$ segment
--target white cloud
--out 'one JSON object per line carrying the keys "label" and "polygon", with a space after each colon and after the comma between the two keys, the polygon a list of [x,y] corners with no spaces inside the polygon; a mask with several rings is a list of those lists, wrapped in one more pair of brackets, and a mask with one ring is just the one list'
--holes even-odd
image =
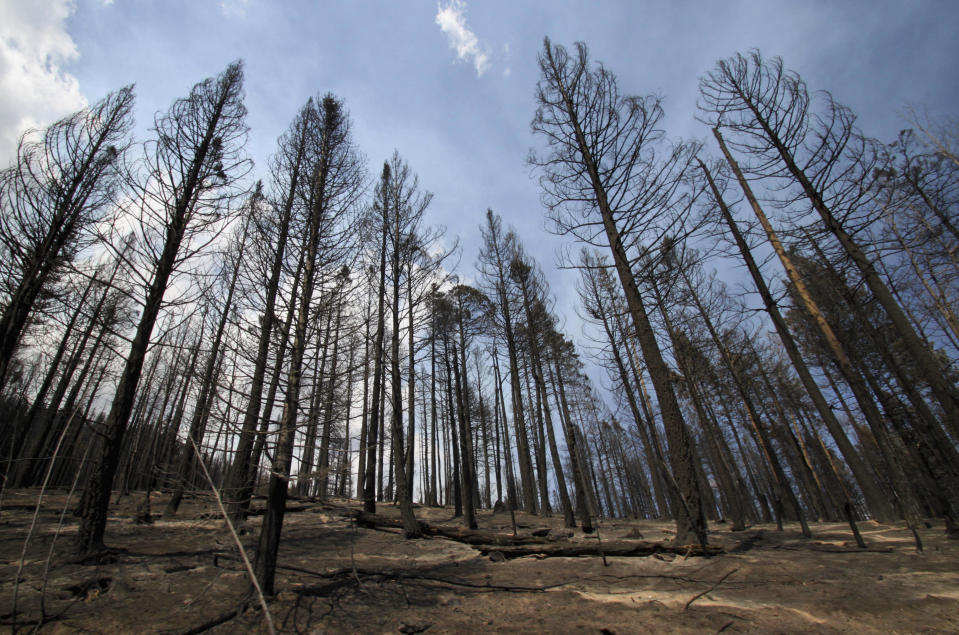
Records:
{"label": "white cloud", "polygon": [[465,16],[466,4],[461,0],[450,0],[445,6],[439,5],[435,20],[447,37],[450,47],[456,50],[458,59],[471,62],[475,69],[478,76],[482,76],[490,66],[488,53],[481,47],[478,38],[467,26]]}
{"label": "white cloud", "polygon": [[220,0],[219,5],[221,11],[225,18],[242,18],[246,17],[249,0]]}
{"label": "white cloud", "polygon": [[76,78],[62,70],[62,66],[79,56],[79,51],[66,29],[66,20],[75,8],[70,0],[52,0],[40,2],[25,2],[21,0],[0,0],[0,96],[0,165],[5,166],[14,155],[17,141],[25,129],[49,124],[61,117],[86,105]]}

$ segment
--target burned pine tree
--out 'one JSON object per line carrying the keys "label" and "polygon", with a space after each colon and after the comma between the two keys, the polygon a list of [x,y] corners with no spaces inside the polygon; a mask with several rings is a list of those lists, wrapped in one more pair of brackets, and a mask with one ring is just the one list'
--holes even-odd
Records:
{"label": "burned pine tree", "polygon": [[181,264],[207,241],[210,228],[223,220],[229,200],[236,196],[236,183],[249,165],[242,153],[246,135],[242,64],[236,61],[220,75],[197,84],[188,97],[177,100],[168,112],[158,116],[155,123],[156,139],[145,146],[142,168],[142,179],[137,192],[142,204],[138,206],[145,241],[140,247],[147,272],[143,308],[104,427],[102,444],[95,454],[94,467],[80,504],[81,522],[76,544],[78,554],[102,550],[111,490],[152,331],[162,307],[164,295],[172,276]]}
{"label": "burned pine tree", "polygon": [[672,227],[677,211],[686,205],[682,179],[693,156],[690,147],[665,147],[658,124],[664,113],[657,98],[620,95],[615,76],[600,64],[593,66],[584,44],[577,44],[574,55],[546,40],[539,58],[541,78],[537,88],[538,107],[532,122],[532,130],[546,139],[546,155],[531,155],[530,162],[540,170],[543,195],[555,232],[609,249],[625,294],[630,316],[656,393],[665,425],[671,466],[675,482],[677,542],[706,544],[707,532],[690,437],[670,379],[670,374],[637,283],[629,248],[644,241],[657,245]]}
{"label": "burned pine tree", "polygon": [[[254,218],[253,235],[254,243],[250,286],[258,286],[266,279],[259,319],[252,373],[247,390],[247,399],[234,458],[230,468],[225,493],[232,522],[239,523],[248,508],[259,455],[254,452],[254,445],[266,435],[256,436],[257,428],[264,405],[263,392],[267,376],[271,338],[277,328],[286,333],[289,320],[281,324],[276,312],[284,266],[288,255],[288,246],[296,196],[304,176],[310,139],[311,114],[314,106],[312,98],[301,110],[288,129],[279,139],[277,149],[271,161],[271,188],[266,213]],[[283,355],[277,353],[277,363],[281,362]],[[294,281],[300,272],[298,265]],[[280,346],[287,340],[285,335]]]}
{"label": "burned pine tree", "polygon": [[483,241],[479,257],[478,268],[483,281],[483,287],[493,304],[496,327],[502,330],[503,338],[506,345],[510,384],[510,393],[515,431],[517,457],[523,509],[532,513],[537,511],[535,488],[536,484],[530,450],[526,414],[523,404],[519,367],[518,338],[515,333],[516,323],[515,313],[518,293],[509,276],[509,266],[518,249],[518,240],[514,232],[503,230],[501,218],[488,209],[485,225],[480,228]]}
{"label": "burned pine tree", "polygon": [[66,117],[36,135],[28,132],[21,138],[13,164],[0,173],[0,263],[3,275],[0,317],[0,390],[4,388],[10,364],[24,329],[43,292],[68,262],[94,238],[93,226],[110,212],[123,179],[124,156],[130,144],[127,136],[132,125],[133,89],[128,85],[86,109]]}
{"label": "burned pine tree", "polygon": [[311,142],[309,163],[299,192],[303,237],[299,246],[303,254],[303,267],[287,367],[287,381],[274,458],[268,486],[268,495],[254,568],[263,593],[272,594],[280,539],[292,467],[302,374],[309,326],[312,314],[311,300],[324,270],[338,271],[344,257],[350,250],[350,234],[355,203],[361,191],[363,173],[352,138],[350,121],[342,102],[328,94],[316,105],[311,117]]}

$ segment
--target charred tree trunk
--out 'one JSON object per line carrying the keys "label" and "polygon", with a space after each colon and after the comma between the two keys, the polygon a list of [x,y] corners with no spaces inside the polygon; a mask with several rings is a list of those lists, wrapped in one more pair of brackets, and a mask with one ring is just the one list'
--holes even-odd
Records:
{"label": "charred tree trunk", "polygon": [[456,345],[453,344],[451,353],[453,365],[454,384],[459,425],[461,489],[463,504],[464,525],[469,529],[476,529],[478,525],[476,521],[474,495],[476,489],[475,478],[472,466],[472,441],[464,401],[463,386],[461,380]]}

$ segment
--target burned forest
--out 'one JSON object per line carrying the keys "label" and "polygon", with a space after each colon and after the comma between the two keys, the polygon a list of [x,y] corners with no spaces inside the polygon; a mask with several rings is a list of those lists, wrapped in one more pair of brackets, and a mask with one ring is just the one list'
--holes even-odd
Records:
{"label": "burned forest", "polygon": [[[695,139],[670,133],[664,98],[621,80],[581,42],[565,47],[546,38],[539,50],[524,165],[540,195],[540,209],[460,209],[461,227],[445,227],[430,214],[438,199],[400,148],[387,157],[366,157],[350,102],[322,87],[300,107],[262,164],[249,155],[248,69],[240,60],[183,91],[141,134],[133,119],[137,87],[125,86],[48,126],[26,131],[0,177],[0,568],[0,622],[13,632],[370,632],[903,631],[959,628],[959,126],[912,109],[895,139],[874,139],[824,86],[811,86],[782,60],[750,49],[699,70]],[[563,247],[549,263],[533,247],[543,237],[517,229],[513,219],[532,214]]]}

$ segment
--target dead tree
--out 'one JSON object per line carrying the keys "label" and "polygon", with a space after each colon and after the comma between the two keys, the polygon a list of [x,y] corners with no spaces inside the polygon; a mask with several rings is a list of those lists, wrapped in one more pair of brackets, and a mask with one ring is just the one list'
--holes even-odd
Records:
{"label": "dead tree", "polygon": [[584,44],[578,44],[572,57],[563,47],[552,45],[547,38],[539,59],[541,78],[537,88],[538,107],[532,123],[533,130],[547,140],[547,155],[531,157],[531,163],[542,171],[540,182],[555,232],[609,248],[625,294],[630,315],[662,412],[677,497],[677,542],[707,544],[707,528],[696,477],[692,443],[672,385],[670,375],[634,274],[627,247],[645,240],[658,245],[665,234],[675,232],[675,222],[689,203],[680,186],[691,157],[690,149],[679,146],[665,150],[665,159],[657,156],[663,134],[657,127],[663,113],[658,99],[620,96],[615,76],[599,64],[593,69]]}
{"label": "dead tree", "polygon": [[35,140],[29,132],[21,138],[13,165],[0,173],[0,270],[4,281],[0,287],[0,392],[5,385],[10,363],[24,329],[43,291],[60,270],[93,239],[92,227],[109,211],[121,182],[122,161],[129,144],[127,135],[132,124],[133,90],[129,85],[87,108],[54,123]]}
{"label": "dead tree", "polygon": [[195,86],[188,97],[176,101],[168,112],[156,118],[157,140],[147,145],[143,165],[144,179],[139,192],[142,225],[146,239],[142,247],[149,273],[142,311],[105,424],[102,443],[94,458],[94,468],[80,504],[81,520],[76,545],[77,552],[86,553],[102,549],[111,489],[141,374],[144,359],[168,284],[177,268],[209,240],[209,232],[221,222],[229,202],[236,194],[235,182],[245,171],[248,162],[241,154],[247,131],[242,96],[243,75],[241,62],[235,62],[217,77],[208,79]]}
{"label": "dead tree", "polygon": [[[945,418],[955,420],[959,415],[959,391],[926,341],[919,334],[890,287],[882,278],[877,261],[866,252],[855,234],[873,221],[878,207],[871,181],[876,176],[881,154],[874,142],[863,137],[854,126],[855,115],[823,92],[824,106],[814,110],[805,84],[799,76],[786,70],[779,59],[765,60],[755,51],[747,56],[739,55],[721,62],[701,80],[702,109],[713,126],[731,131],[730,146],[747,154],[750,164],[743,169],[748,173],[789,185],[795,193],[792,199],[812,206],[827,233],[832,236],[855,267],[903,343],[903,347],[939,403]],[[919,392],[903,385],[911,401],[918,407]]]}
{"label": "dead tree", "polygon": [[272,160],[272,194],[269,219],[256,219],[255,235],[262,236],[260,241],[269,272],[264,292],[264,302],[259,325],[252,375],[248,389],[249,398],[244,412],[237,446],[224,494],[226,498],[231,519],[235,523],[240,522],[248,506],[252,488],[247,486],[257,465],[251,459],[256,438],[257,425],[263,405],[263,390],[266,378],[271,336],[280,324],[276,314],[276,306],[291,227],[291,221],[296,192],[300,186],[308,147],[310,115],[313,105],[311,99],[297,116],[287,132],[279,138],[277,151]]}
{"label": "dead tree", "polygon": [[483,244],[480,253],[478,266],[488,295],[494,304],[496,319],[494,323],[502,332],[507,351],[511,392],[511,400],[516,439],[516,450],[519,467],[523,508],[533,514],[536,510],[535,479],[533,472],[519,370],[518,351],[513,313],[517,295],[509,277],[509,264],[517,251],[517,238],[512,231],[503,231],[501,218],[489,209],[486,214],[486,224],[480,228]]}
{"label": "dead tree", "polygon": [[254,567],[260,586],[264,593],[272,595],[280,540],[292,466],[303,364],[311,315],[311,301],[322,271],[338,266],[345,253],[350,250],[350,216],[361,189],[363,175],[352,138],[350,122],[341,102],[331,95],[326,95],[315,111],[313,125],[314,140],[312,161],[301,193],[302,207],[306,213],[303,241],[304,264],[290,351],[286,387],[275,453],[268,486],[268,497]]}

